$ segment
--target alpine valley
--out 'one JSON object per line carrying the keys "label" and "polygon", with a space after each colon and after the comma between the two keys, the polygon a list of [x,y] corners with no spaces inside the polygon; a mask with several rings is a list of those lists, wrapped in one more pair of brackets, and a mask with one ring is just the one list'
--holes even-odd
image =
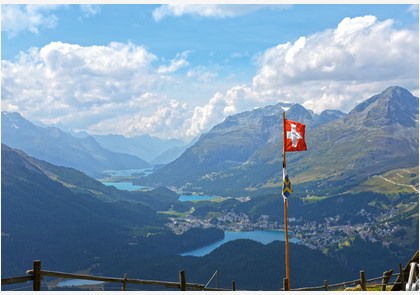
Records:
{"label": "alpine valley", "polygon": [[[118,150],[112,137],[76,137],[57,128],[36,126],[17,113],[2,113],[1,243],[2,277],[22,276],[36,258],[41,260],[43,269],[66,272],[78,272],[121,278],[126,272],[130,278],[171,281],[179,281],[178,272],[185,269],[188,282],[205,283],[217,269],[220,287],[229,289],[234,279],[238,290],[280,290],[284,276],[284,242],[276,241],[266,244],[244,239],[231,241],[200,257],[179,255],[223,239],[225,231],[279,230],[283,228],[282,173],[282,112],[289,119],[306,124],[307,152],[287,153],[287,167],[294,191],[289,198],[289,229],[300,242],[290,245],[291,288],[322,285],[325,279],[332,284],[356,279],[363,268],[369,278],[381,276],[384,271],[398,268],[398,263],[406,263],[419,248],[419,100],[404,88],[393,86],[359,104],[347,114],[334,110],[327,110],[318,115],[298,104],[281,103],[230,116],[207,132],[188,148],[180,141],[165,142],[167,149],[186,149],[178,158],[146,176],[137,175],[129,181],[152,188],[148,190],[124,191],[108,186],[93,178],[101,176],[104,170],[138,169],[152,167],[129,147],[129,140],[119,137],[125,148]],[[180,194],[219,196],[213,200],[195,202],[178,200]],[[65,290],[45,278],[42,290]],[[105,284],[104,290],[119,290],[121,285]],[[160,290],[164,287],[142,287],[143,290]],[[158,156],[144,153],[148,161]],[[144,146],[142,151],[150,151],[150,147]],[[140,150],[138,140],[134,145]]]}

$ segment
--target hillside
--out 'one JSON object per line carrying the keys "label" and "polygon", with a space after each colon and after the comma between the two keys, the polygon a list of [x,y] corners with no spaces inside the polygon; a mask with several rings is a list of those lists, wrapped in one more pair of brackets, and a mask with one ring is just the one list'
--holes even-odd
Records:
{"label": "hillside", "polygon": [[193,234],[189,233],[177,237],[164,226],[168,218],[156,213],[152,207],[161,206],[166,208],[175,201],[172,191],[157,189],[149,194],[139,193],[139,200],[129,201],[130,197],[135,199],[136,194],[125,193],[106,186],[73,169],[60,167],[32,158],[20,151],[12,149],[6,145],[2,145],[1,221],[2,227],[2,276],[21,275],[36,258],[42,260],[45,267],[51,269],[64,269],[75,271],[88,268],[94,264],[97,256],[103,259],[115,259],[115,254],[124,252],[131,243],[139,244],[139,251],[144,250],[149,256],[164,253],[168,254],[179,251],[186,251],[216,240],[223,236],[223,232],[215,229],[207,230],[196,229]]}
{"label": "hillside", "polygon": [[[109,276],[117,276],[126,271],[130,276],[154,280],[160,280],[179,281],[178,270],[185,270],[188,281],[206,283],[217,269],[219,273],[219,285],[223,288],[230,288],[234,279],[238,290],[249,290],[278,291],[282,286],[282,279],[285,275],[284,266],[284,242],[275,241],[266,245],[250,240],[237,240],[226,243],[207,255],[202,257],[185,256],[169,256],[162,260],[141,257],[137,257],[131,253],[132,263],[128,264],[119,263],[113,272],[105,273]],[[290,270],[293,281],[292,285],[297,288],[302,287],[319,285],[325,278],[329,278],[329,282],[341,282],[358,275],[358,272],[352,272],[348,268],[342,267],[338,261],[319,252],[303,246],[290,244],[291,262]],[[110,261],[100,267],[100,271],[105,271],[115,265],[114,261]],[[147,265],[147,268],[139,268],[138,265]],[[162,290],[162,288],[149,288],[153,290]],[[316,272],[312,271],[316,267]],[[211,286],[215,286],[213,281]]]}
{"label": "hillside", "polygon": [[47,161],[56,165],[75,168],[84,172],[92,176],[100,175],[104,170],[115,170],[147,168],[152,166],[146,162],[135,156],[110,151],[99,145],[93,137],[77,138],[66,132],[54,127],[40,127],[33,124],[24,118],[18,113],[14,113],[2,112],[2,143],[21,150],[36,158]]}
{"label": "hillside", "polygon": [[[213,194],[238,196],[246,194],[277,192],[281,182],[281,162],[282,130],[281,113],[286,110],[286,117],[307,124],[306,139],[309,151],[288,154],[288,170],[299,194],[305,191],[317,194],[331,194],[352,189],[371,176],[384,173],[392,169],[414,167],[419,163],[418,134],[418,99],[401,87],[390,87],[383,92],[359,104],[347,115],[326,111],[323,116],[318,116],[299,105],[290,105],[278,104],[228,117],[221,123],[207,133],[202,135],[197,143],[187,150],[176,160],[149,176],[139,180],[139,183],[172,185],[184,190],[200,191]],[[325,120],[325,114],[331,114],[331,120]]]}

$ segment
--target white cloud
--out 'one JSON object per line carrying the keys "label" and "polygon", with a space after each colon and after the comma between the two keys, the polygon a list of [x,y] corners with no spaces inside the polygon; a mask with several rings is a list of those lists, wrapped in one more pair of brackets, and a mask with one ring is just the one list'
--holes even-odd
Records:
{"label": "white cloud", "polygon": [[187,72],[187,77],[189,78],[193,78],[200,82],[207,83],[214,81],[217,78],[218,74],[216,71],[210,70],[203,66],[199,66],[192,69]]}
{"label": "white cloud", "polygon": [[[1,6],[1,29],[11,38],[15,37],[21,33],[28,31],[32,33],[39,34],[39,30],[42,28],[46,28],[51,29],[56,27],[58,23],[58,18],[54,13],[54,11],[68,7],[68,5],[43,5],[37,4],[31,5],[5,4]],[[100,13],[101,9],[100,5],[82,4],[80,8],[81,15],[79,19],[92,17]]]}
{"label": "white cloud", "polygon": [[[164,100],[156,94],[148,93],[141,98],[148,104],[153,104],[152,101],[158,102],[158,104],[154,104],[155,108],[150,108],[150,112],[146,112],[137,110],[132,113],[127,114],[123,112],[119,112],[114,116],[110,118],[106,118],[96,124],[91,126],[90,131],[102,133],[111,133],[116,131],[127,136],[141,134],[148,134],[161,137],[162,138],[172,138],[176,137],[181,138],[185,137],[185,125],[191,113],[187,104],[186,103],[182,103],[174,99]],[[141,104],[133,104],[132,107],[137,108],[141,107],[144,104],[140,103]]]}
{"label": "white cloud", "polygon": [[26,31],[34,33],[39,33],[39,28],[43,27],[48,28],[53,28],[57,25],[58,21],[57,17],[51,12],[63,6],[57,5],[1,5],[1,23],[2,31],[6,32],[9,37],[14,37],[20,33]]}
{"label": "white cloud", "polygon": [[410,12],[414,17],[418,17],[419,15],[419,4],[411,4],[408,10],[409,14]]}
{"label": "white cloud", "polygon": [[233,5],[221,4],[168,4],[166,5],[162,5],[158,8],[153,11],[153,16],[155,21],[159,21],[168,16],[173,16],[178,17],[184,15],[191,15],[201,17],[219,18],[223,18],[234,17],[244,15],[251,13],[263,8],[270,7],[269,5],[241,5],[237,4]]}
{"label": "white cloud", "polygon": [[190,51],[185,51],[180,54],[176,54],[178,55],[173,59],[171,61],[169,65],[159,67],[158,72],[159,73],[165,74],[174,72],[180,69],[189,65],[189,63],[187,60],[187,58],[190,53]]}
{"label": "white cloud", "polygon": [[333,30],[328,30],[309,36],[302,36],[296,42],[280,44],[265,51],[259,59],[259,70],[253,80],[252,87],[259,95],[259,99],[273,97],[289,99],[298,102],[315,111],[319,112],[327,108],[335,108],[348,110],[355,105],[354,97],[363,98],[370,94],[381,91],[390,85],[398,85],[412,89],[418,88],[419,59],[418,54],[419,49],[418,32],[404,29],[395,29],[393,20],[379,21],[373,16],[346,18]]}
{"label": "white cloud", "polygon": [[82,17],[88,18],[96,15],[101,12],[101,7],[100,5],[88,4],[82,4],[84,5],[80,5],[80,8],[82,13]]}
{"label": "white cloud", "polygon": [[[107,46],[93,46],[85,47],[77,45],[58,42],[53,42],[40,49],[34,48],[25,53],[21,52],[15,62],[2,60],[2,107],[7,110],[18,109],[23,113],[42,122],[48,118],[52,121],[60,120],[64,123],[82,128],[85,123],[89,124],[108,116],[113,116],[114,111],[118,112],[125,108],[126,113],[132,111],[128,106],[134,101],[138,101],[143,95],[159,87],[165,83],[165,79],[154,72],[151,63],[156,60],[156,56],[149,52],[145,48],[131,44],[111,43]],[[145,101],[140,101],[136,108],[141,108],[145,106]]]}
{"label": "white cloud", "polygon": [[[278,102],[297,102],[317,112],[327,109],[338,109],[348,111],[361,101],[393,85],[402,86],[418,94],[419,70],[419,31],[396,28],[392,20],[379,21],[373,16],[344,18],[335,28],[298,38],[295,42],[282,43],[266,50],[257,58],[257,72],[248,84],[234,86],[225,92],[216,90],[206,103],[193,104],[191,89],[199,89],[200,85],[219,85],[220,79],[215,70],[200,66],[194,66],[186,72],[186,76],[175,76],[178,70],[189,65],[188,61],[189,51],[179,53],[170,61],[163,60],[143,47],[132,44],[112,43],[106,46],[83,46],[58,42],[53,42],[41,48],[33,48],[20,54],[15,61],[2,60],[2,109],[8,111],[18,111],[30,119],[47,123],[62,123],[76,129],[88,129],[97,133],[119,133],[127,135],[149,134],[162,137],[193,137],[210,128],[231,114]],[[176,97],[171,90],[175,83],[177,91]]]}

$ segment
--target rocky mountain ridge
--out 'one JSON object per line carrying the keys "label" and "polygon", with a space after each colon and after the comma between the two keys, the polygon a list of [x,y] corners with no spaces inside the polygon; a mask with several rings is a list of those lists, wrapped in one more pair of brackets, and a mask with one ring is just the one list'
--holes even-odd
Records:
{"label": "rocky mountain ridge", "polygon": [[288,153],[288,170],[292,177],[292,182],[302,184],[302,190],[314,190],[320,186],[327,192],[336,188],[342,190],[350,189],[372,175],[403,167],[414,167],[418,165],[418,99],[405,89],[395,86],[387,89],[381,93],[366,100],[357,106],[347,115],[334,111],[326,111],[319,116],[299,105],[279,104],[227,117],[224,121],[200,137],[197,143],[188,149],[177,159],[139,182],[151,185],[162,184],[176,187],[183,190],[197,190],[207,193],[243,195],[253,191],[261,192],[267,189],[277,191],[281,185],[282,137],[282,112],[286,110],[286,118],[307,124],[306,139],[309,151],[296,153]]}

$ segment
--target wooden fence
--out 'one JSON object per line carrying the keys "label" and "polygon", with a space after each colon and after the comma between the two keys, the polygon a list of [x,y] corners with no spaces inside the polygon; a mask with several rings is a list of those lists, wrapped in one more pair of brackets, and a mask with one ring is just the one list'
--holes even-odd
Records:
{"label": "wooden fence", "polygon": [[173,282],[152,280],[132,279],[127,277],[126,273],[123,278],[107,277],[87,275],[60,272],[44,270],[41,269],[41,261],[35,260],[33,263],[33,269],[27,271],[27,276],[7,278],[1,278],[1,285],[23,283],[32,280],[32,291],[41,291],[41,282],[44,276],[49,277],[89,280],[105,282],[118,283],[122,283],[122,292],[127,290],[127,284],[154,285],[162,286],[168,288],[174,288],[183,291],[191,290],[220,291],[236,291],[236,285],[234,280],[232,283],[232,289],[216,288],[207,287],[208,284],[187,283],[185,271],[179,271],[179,282]]}
{"label": "wooden fence", "polygon": [[[366,279],[365,271],[361,270],[360,273],[360,278],[350,281],[340,283],[332,284],[328,284],[328,280],[324,280],[323,285],[312,287],[306,287],[302,288],[290,289],[290,291],[328,291],[351,290],[356,290],[367,291],[371,290],[380,291],[390,291],[385,288],[388,286],[394,286],[396,283],[401,285],[404,283],[400,282],[389,283],[392,277],[398,277],[400,273],[392,274],[393,270],[385,271],[382,276],[369,279]],[[287,288],[287,279],[283,279],[283,290],[289,291]]]}
{"label": "wooden fence", "polygon": [[[172,282],[151,280],[133,279],[127,278],[127,274],[122,278],[94,276],[90,275],[74,274],[61,272],[41,270],[41,261],[35,260],[33,263],[33,270],[28,270],[26,276],[7,278],[1,278],[1,285],[22,283],[33,280],[32,291],[41,291],[41,281],[44,276],[51,277],[73,279],[91,280],[104,282],[119,283],[123,284],[121,290],[125,291],[127,284],[156,285],[163,286],[167,288],[175,288],[182,291],[193,290],[220,291],[236,291],[236,286],[235,281],[232,281],[232,289],[214,288],[207,287],[211,281],[215,276],[217,280],[217,270],[213,275],[207,284],[187,283],[185,271],[179,271],[179,282]],[[419,252],[418,250],[404,268],[399,264],[399,273],[393,274],[393,269],[383,273],[383,276],[367,279],[364,270],[360,271],[360,275],[358,279],[336,284],[328,284],[326,279],[322,285],[313,287],[309,287],[294,289],[288,289],[287,279],[283,279],[283,287],[280,291],[318,291],[341,290],[350,289],[366,291],[372,290],[379,291],[389,291],[386,286],[392,286],[391,290],[404,290],[408,277],[410,273],[411,263],[419,263]],[[392,277],[396,277],[393,283],[390,283]]]}
{"label": "wooden fence", "polygon": [[[290,291],[324,291],[333,290],[337,291],[339,290],[354,289],[364,291],[374,290],[377,291],[388,291],[387,286],[391,286],[390,290],[394,291],[401,290],[405,290],[405,285],[409,276],[412,263],[419,263],[419,251],[417,251],[403,269],[401,262],[399,265],[399,273],[394,274],[392,269],[383,273],[383,276],[370,279],[366,279],[366,275],[364,270],[360,270],[360,276],[358,279],[341,283],[329,285],[326,279],[323,285],[314,287],[309,287],[294,289],[290,289]],[[289,291],[287,286],[289,285],[285,277],[283,280],[283,291]],[[392,277],[396,277],[393,283],[389,283]]]}

